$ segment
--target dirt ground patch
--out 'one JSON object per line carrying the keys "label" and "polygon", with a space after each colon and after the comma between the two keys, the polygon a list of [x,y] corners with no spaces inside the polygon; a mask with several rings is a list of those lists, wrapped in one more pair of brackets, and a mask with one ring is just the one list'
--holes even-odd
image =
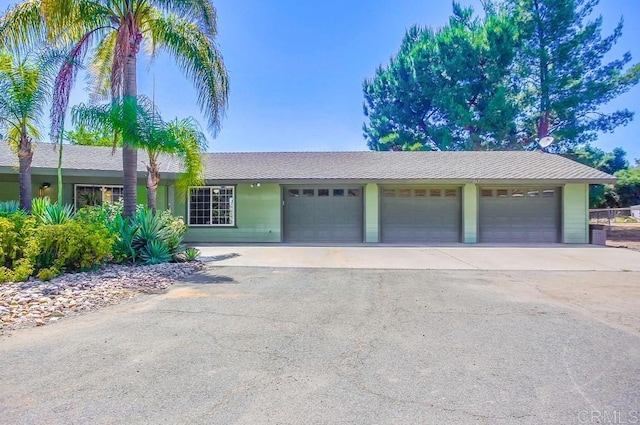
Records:
{"label": "dirt ground patch", "polygon": [[612,223],[609,229],[607,227],[607,246],[626,248],[632,249],[640,251],[640,223]]}

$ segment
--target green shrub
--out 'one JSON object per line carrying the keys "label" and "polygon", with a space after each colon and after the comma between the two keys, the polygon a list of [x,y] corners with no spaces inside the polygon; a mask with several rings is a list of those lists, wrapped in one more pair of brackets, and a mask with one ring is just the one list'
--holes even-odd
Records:
{"label": "green shrub", "polygon": [[89,225],[75,221],[70,221],[62,224],[45,225],[37,227],[28,245],[27,257],[33,261],[35,270],[39,271],[43,269],[53,268],[61,272],[66,271],[79,271],[92,269],[102,264],[111,257],[113,238],[107,228],[102,224]]}
{"label": "green shrub", "polygon": [[[16,263],[25,256],[25,250],[36,226],[36,220],[20,211],[4,216],[0,216],[0,266],[10,270],[14,270]],[[0,282],[15,280],[14,277],[8,278],[8,272],[5,271],[0,274]],[[20,270],[19,276],[23,276],[23,270]]]}
{"label": "green shrub", "polygon": [[25,258],[22,258],[15,261],[13,270],[3,266],[0,266],[0,282],[22,282],[27,280],[32,274],[34,269],[31,261]]}
{"label": "green shrub", "polygon": [[84,206],[77,211],[74,217],[76,221],[88,224],[101,224],[108,225],[108,217],[106,208],[99,206]]}
{"label": "green shrub", "polygon": [[40,270],[37,275],[36,277],[41,280],[44,281],[48,281],[54,278],[60,274],[60,272],[58,269],[54,267],[49,267],[51,268],[45,268]]}

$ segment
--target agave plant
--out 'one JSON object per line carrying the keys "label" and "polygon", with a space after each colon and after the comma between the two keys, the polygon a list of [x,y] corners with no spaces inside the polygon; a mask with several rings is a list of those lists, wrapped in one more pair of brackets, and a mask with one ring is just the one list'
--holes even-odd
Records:
{"label": "agave plant", "polygon": [[147,241],[140,253],[140,257],[142,261],[146,264],[158,264],[168,262],[172,260],[172,256],[169,252],[168,246],[159,239],[153,239]]}
{"label": "agave plant", "polygon": [[55,204],[50,204],[46,206],[40,218],[44,224],[62,224],[67,222],[74,218],[74,211],[72,206],[68,204],[62,205],[57,203]]}
{"label": "agave plant", "polygon": [[66,204],[65,205],[57,203],[52,204],[48,197],[42,198],[34,198],[32,201],[32,206],[31,208],[33,216],[37,217],[43,224],[63,224],[74,218],[74,211],[73,206]]}
{"label": "agave plant", "polygon": [[134,243],[138,229],[138,227],[133,225],[129,219],[125,219],[120,213],[107,223],[111,233],[115,235],[115,240],[112,253],[115,261],[119,263],[132,261],[134,264],[137,260],[137,253],[134,247]]}
{"label": "agave plant", "polygon": [[17,213],[17,212],[21,211],[19,202],[14,200],[9,200],[11,201],[0,201],[0,216],[5,216]]}
{"label": "agave plant", "polygon": [[201,253],[198,249],[194,248],[190,247],[192,248],[187,248],[184,252],[184,257],[186,261],[191,262],[196,261],[201,254]]}
{"label": "agave plant", "polygon": [[31,213],[36,217],[41,217],[43,214],[46,207],[52,203],[48,197],[43,197],[41,198],[33,198],[31,202]]}

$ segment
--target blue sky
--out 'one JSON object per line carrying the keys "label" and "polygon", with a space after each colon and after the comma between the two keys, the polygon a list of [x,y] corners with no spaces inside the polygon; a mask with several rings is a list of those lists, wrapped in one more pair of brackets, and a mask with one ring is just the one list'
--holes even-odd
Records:
{"label": "blue sky", "polygon": [[[216,139],[210,138],[209,151],[366,150],[361,128],[365,119],[362,109],[362,81],[372,75],[379,64],[386,63],[397,50],[406,29],[415,23],[436,27],[443,25],[451,14],[451,0],[361,0],[310,2],[295,0],[214,0],[218,13],[219,44],[229,71],[231,84],[229,107],[220,133]],[[155,99],[165,118],[195,116],[205,126],[206,122],[195,102],[196,96],[190,83],[168,58],[160,57],[149,67],[143,63],[139,68],[139,89],[150,96],[155,79]],[[602,0],[597,10],[604,18],[604,34],[608,34],[622,16],[626,19],[622,39],[615,47],[611,59],[621,56],[623,52],[630,51],[636,61],[640,61],[640,24],[640,0]],[[608,151],[620,145],[628,152],[630,158],[640,158],[640,86],[612,102],[607,109],[628,108],[639,113],[633,123],[610,134],[603,134],[595,145]],[[84,101],[81,80],[73,100]],[[479,0],[460,0],[463,5],[472,5],[480,11]]]}

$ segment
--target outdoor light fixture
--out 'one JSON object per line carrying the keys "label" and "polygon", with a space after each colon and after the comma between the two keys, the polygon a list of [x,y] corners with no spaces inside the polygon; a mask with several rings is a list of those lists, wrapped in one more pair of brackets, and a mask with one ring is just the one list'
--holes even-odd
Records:
{"label": "outdoor light fixture", "polygon": [[43,196],[44,190],[50,188],[51,184],[48,182],[43,182],[40,187],[38,193],[39,197],[42,198]]}
{"label": "outdoor light fixture", "polygon": [[254,183],[250,184],[250,187],[260,187],[261,185],[261,183],[259,182]]}

